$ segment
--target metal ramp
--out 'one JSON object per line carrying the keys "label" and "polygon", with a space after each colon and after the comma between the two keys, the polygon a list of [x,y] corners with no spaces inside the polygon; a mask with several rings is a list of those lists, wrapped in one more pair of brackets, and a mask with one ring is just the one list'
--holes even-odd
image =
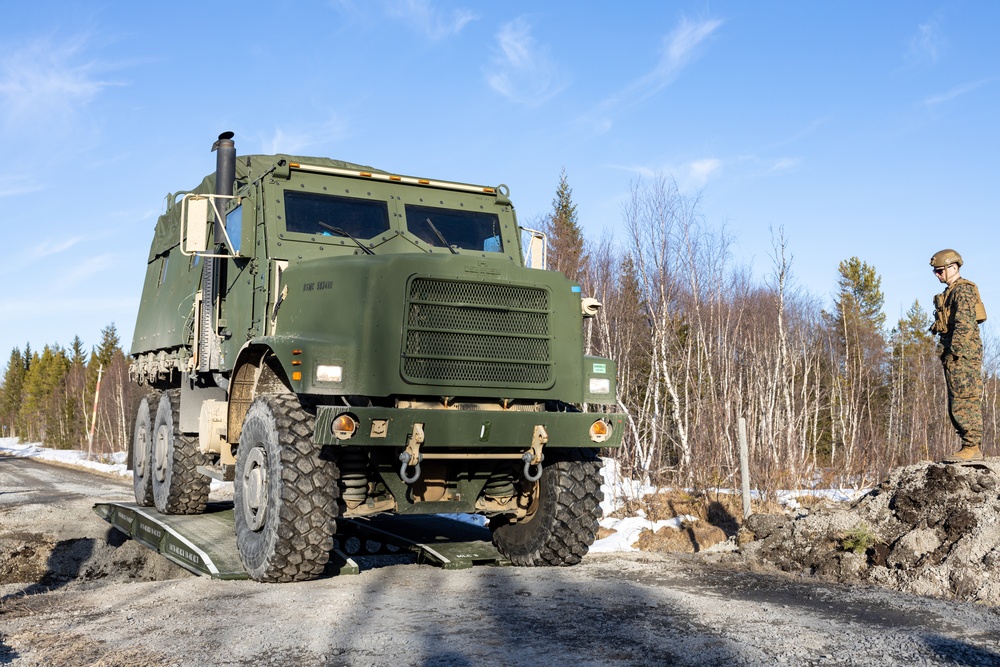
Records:
{"label": "metal ramp", "polygon": [[210,503],[202,515],[161,515],[153,508],[145,508],[132,503],[97,503],[93,508],[96,513],[116,528],[138,542],[160,553],[168,559],[195,574],[206,574],[219,579],[247,579],[248,575],[241,564],[237,550],[232,503]]}
{"label": "metal ramp", "polygon": [[[366,556],[397,555],[405,551],[416,554],[417,562],[436,565],[446,569],[462,569],[480,565],[507,565],[511,564],[492,545],[489,529],[437,515],[379,515],[381,516],[338,520],[334,548],[325,572],[329,575],[359,574],[361,568],[353,558]],[[248,579],[238,555],[231,502],[211,502],[201,515],[162,515],[152,508],[141,507],[133,503],[100,503],[93,505],[95,513],[125,534],[193,573],[225,580]]]}
{"label": "metal ramp", "polygon": [[429,563],[447,569],[464,569],[479,565],[510,565],[509,561],[492,545],[490,532],[487,528],[437,515],[402,515],[389,514],[372,517],[338,520],[338,541],[345,552],[355,555],[350,546],[352,536],[367,543],[381,544],[396,549],[405,549],[415,553],[419,563]]}

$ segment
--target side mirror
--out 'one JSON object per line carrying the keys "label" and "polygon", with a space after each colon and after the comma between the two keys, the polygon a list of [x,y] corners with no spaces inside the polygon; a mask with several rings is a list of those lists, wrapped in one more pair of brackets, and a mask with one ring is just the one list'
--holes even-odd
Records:
{"label": "side mirror", "polygon": [[522,235],[522,246],[525,250],[524,263],[526,267],[537,269],[547,269],[547,238],[541,231],[520,227],[520,231]]}
{"label": "side mirror", "polygon": [[184,244],[183,246],[184,252],[191,254],[207,251],[208,222],[209,198],[193,196],[185,199],[186,207],[182,208],[181,232]]}

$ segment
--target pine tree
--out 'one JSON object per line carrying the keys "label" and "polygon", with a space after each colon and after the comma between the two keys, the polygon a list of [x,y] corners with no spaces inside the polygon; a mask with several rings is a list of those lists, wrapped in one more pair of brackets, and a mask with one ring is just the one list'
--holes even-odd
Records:
{"label": "pine tree", "polygon": [[101,340],[96,353],[96,359],[107,367],[113,359],[116,353],[122,353],[121,342],[115,325],[113,322],[101,330]]}
{"label": "pine tree", "polygon": [[87,381],[86,388],[87,404],[92,405],[98,377],[98,371],[103,368],[103,372],[107,372],[116,356],[123,354],[120,344],[120,338],[113,322],[101,330],[101,342],[92,352],[87,367]]}
{"label": "pine tree", "polygon": [[580,281],[582,278],[581,274],[588,260],[584,247],[583,234],[578,222],[576,207],[572,200],[572,190],[569,185],[565,169],[563,168],[553,203],[553,210],[546,221],[545,232],[548,238],[548,268],[562,272],[571,280]]}
{"label": "pine tree", "polygon": [[831,455],[835,455],[838,442],[843,445],[844,463],[849,466],[856,463],[855,457],[866,446],[874,446],[875,441],[884,442],[885,423],[874,417],[886,414],[885,407],[889,400],[889,387],[886,371],[887,344],[884,331],[885,316],[882,310],[884,302],[880,278],[874,268],[856,257],[839,263],[838,295],[835,299],[835,313],[827,322],[831,327],[830,338],[834,345],[831,353],[832,369],[830,406],[834,441]]}
{"label": "pine tree", "polygon": [[12,351],[4,373],[3,383],[0,387],[0,436],[8,437],[17,435],[16,430],[17,417],[22,400],[23,381],[26,373],[24,357],[16,346]]}
{"label": "pine tree", "polygon": [[835,304],[838,323],[844,328],[845,322],[848,329],[857,324],[873,331],[881,331],[886,319],[883,312],[884,296],[881,290],[881,280],[874,268],[856,257],[840,262],[838,285],[839,291]]}
{"label": "pine tree", "polygon": [[73,338],[70,349],[73,355],[70,358],[72,364],[79,364],[83,365],[86,357],[84,350],[84,344],[78,335]]}
{"label": "pine tree", "polygon": [[86,393],[87,375],[85,346],[79,336],[75,336],[70,347],[70,368],[65,380],[62,395],[66,442],[69,448],[81,448],[85,442],[90,412],[87,408]]}
{"label": "pine tree", "polygon": [[46,345],[41,355],[34,354],[28,371],[24,379],[22,404],[19,411],[19,436],[22,441],[38,441],[57,447],[66,446],[60,391],[62,385],[69,370],[70,362],[63,349],[58,346],[50,346]]}
{"label": "pine tree", "polygon": [[915,300],[904,317],[898,321],[897,326],[891,334],[894,356],[908,356],[916,352],[934,351],[934,338],[929,329],[933,321],[927,312],[923,310],[918,300]]}

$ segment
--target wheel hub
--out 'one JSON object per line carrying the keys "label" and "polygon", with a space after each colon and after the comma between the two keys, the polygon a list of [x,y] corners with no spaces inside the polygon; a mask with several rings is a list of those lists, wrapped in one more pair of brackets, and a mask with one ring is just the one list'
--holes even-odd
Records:
{"label": "wheel hub", "polygon": [[149,436],[146,424],[141,424],[137,431],[134,445],[133,458],[133,463],[136,473],[140,477],[144,477],[148,474],[149,444]]}
{"label": "wheel hub", "polygon": [[242,479],[243,510],[249,526],[253,531],[259,531],[266,522],[267,514],[268,490],[268,479],[266,463],[266,454],[262,448],[256,447],[248,455],[247,461]]}
{"label": "wheel hub", "polygon": [[156,431],[153,450],[153,464],[155,477],[158,482],[164,482],[168,468],[167,457],[168,444],[170,435],[167,425],[163,424]]}

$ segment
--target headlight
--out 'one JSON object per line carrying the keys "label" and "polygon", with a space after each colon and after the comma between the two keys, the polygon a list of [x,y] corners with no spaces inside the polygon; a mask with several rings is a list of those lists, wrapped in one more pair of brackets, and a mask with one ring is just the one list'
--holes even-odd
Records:
{"label": "headlight", "polygon": [[318,365],[316,368],[315,378],[317,382],[342,382],[343,370],[342,366],[336,365]]}
{"label": "headlight", "polygon": [[589,393],[597,395],[602,394],[610,394],[610,378],[590,378],[589,383]]}

